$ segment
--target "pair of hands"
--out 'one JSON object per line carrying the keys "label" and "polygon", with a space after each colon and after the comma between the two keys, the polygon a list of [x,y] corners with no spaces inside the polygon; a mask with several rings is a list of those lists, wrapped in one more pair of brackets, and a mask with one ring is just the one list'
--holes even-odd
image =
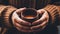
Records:
{"label": "pair of hands", "polygon": [[[42,14],[41,18],[35,21],[32,24],[30,22],[27,22],[28,21],[22,20],[18,15],[17,13],[19,13],[27,8],[21,8],[15,11],[15,12],[13,13],[13,15],[12,15],[12,21],[13,21],[13,24],[17,28],[17,30],[22,31],[22,32],[34,32],[34,31],[40,31],[43,30],[46,26],[49,20],[49,16],[46,10],[42,9],[37,10],[37,13]],[[31,25],[34,25],[34,26],[31,26]],[[31,26],[31,27],[30,27]]]}

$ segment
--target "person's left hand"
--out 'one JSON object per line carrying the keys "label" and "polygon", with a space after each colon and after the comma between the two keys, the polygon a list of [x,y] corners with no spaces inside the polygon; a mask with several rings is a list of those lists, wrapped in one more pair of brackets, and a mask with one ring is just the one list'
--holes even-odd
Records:
{"label": "person's left hand", "polygon": [[30,28],[35,31],[35,30],[38,31],[39,30],[43,30],[46,26],[49,20],[49,16],[47,11],[43,9],[39,9],[41,10],[37,10],[38,13],[42,15],[42,17],[41,18],[37,20],[32,23],[33,26]]}
{"label": "person's left hand", "polygon": [[27,8],[21,8],[19,9],[18,9],[13,13],[12,18],[13,25],[18,31],[27,32],[31,32],[30,27],[29,28],[30,24],[30,23],[20,18],[19,16],[22,11],[26,9]]}

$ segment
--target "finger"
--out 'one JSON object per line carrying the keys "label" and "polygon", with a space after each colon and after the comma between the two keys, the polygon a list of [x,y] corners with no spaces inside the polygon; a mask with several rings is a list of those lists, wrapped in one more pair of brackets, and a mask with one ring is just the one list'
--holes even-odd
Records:
{"label": "finger", "polygon": [[30,26],[32,24],[30,23],[25,21],[20,18],[19,19],[19,15],[16,19],[17,22],[21,24],[26,26]]}
{"label": "finger", "polygon": [[32,23],[33,26],[38,25],[44,22],[45,21],[47,21],[47,18],[42,19],[44,20],[38,20]]}
{"label": "finger", "polygon": [[32,26],[31,28],[32,30],[36,30],[43,29],[46,25],[47,24],[45,20],[43,23],[36,26]]}
{"label": "finger", "polygon": [[35,25],[40,24],[45,21],[48,21],[49,19],[48,14],[45,12],[42,17],[38,20],[32,23],[32,25]]}
{"label": "finger", "polygon": [[17,23],[19,23],[26,26],[30,26],[31,24],[30,23],[25,21],[20,18],[19,17],[16,13],[16,11],[13,16],[14,16],[13,22],[14,21]]}
{"label": "finger", "polygon": [[19,31],[26,32],[33,32],[31,30],[21,29],[19,28],[21,27],[16,27]]}
{"label": "finger", "polygon": [[17,23],[13,24],[16,26],[14,27],[19,27],[22,31],[22,29],[25,30],[29,30],[31,28],[24,26],[23,26]]}
{"label": "finger", "polygon": [[37,9],[37,13],[42,14],[46,11],[43,9],[39,9],[38,11]]}
{"label": "finger", "polygon": [[24,21],[16,20],[15,18],[15,22],[21,24],[19,25],[27,26],[31,26],[31,23]]}

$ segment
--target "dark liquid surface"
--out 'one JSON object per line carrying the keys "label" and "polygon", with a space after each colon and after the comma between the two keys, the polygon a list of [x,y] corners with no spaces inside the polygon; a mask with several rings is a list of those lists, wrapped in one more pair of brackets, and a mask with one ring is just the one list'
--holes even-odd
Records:
{"label": "dark liquid surface", "polygon": [[32,15],[28,16],[24,16],[23,20],[27,21],[32,23],[33,22],[38,19],[34,16],[30,16]]}
{"label": "dark liquid surface", "polygon": [[[21,13],[22,16],[21,17],[24,20],[29,22],[32,22],[35,21],[38,18],[36,17],[38,15],[35,9],[32,9],[32,8],[28,8],[22,12]],[[22,17],[23,16],[23,17]]]}

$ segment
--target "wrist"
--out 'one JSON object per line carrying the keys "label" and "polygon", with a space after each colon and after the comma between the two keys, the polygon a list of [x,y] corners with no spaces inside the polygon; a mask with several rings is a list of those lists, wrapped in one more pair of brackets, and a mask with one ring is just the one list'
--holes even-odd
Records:
{"label": "wrist", "polygon": [[58,25],[57,24],[59,23],[55,23],[58,21],[59,13],[57,7],[58,6],[52,5],[48,5],[44,8],[48,13],[50,18],[49,19],[50,24]]}

